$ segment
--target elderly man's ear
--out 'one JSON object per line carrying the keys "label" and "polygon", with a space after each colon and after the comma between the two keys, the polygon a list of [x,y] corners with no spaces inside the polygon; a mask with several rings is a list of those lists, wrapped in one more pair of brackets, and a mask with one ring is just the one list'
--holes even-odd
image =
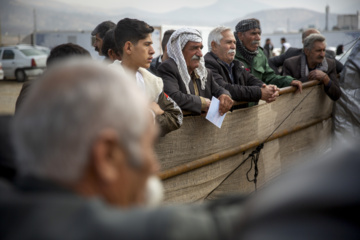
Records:
{"label": "elderly man's ear", "polygon": [[125,163],[126,159],[125,152],[120,146],[118,137],[116,131],[112,129],[102,130],[98,137],[93,144],[91,155],[92,164],[94,168],[94,173],[99,180],[104,183],[109,183],[113,182],[117,179],[120,172],[120,167]]}

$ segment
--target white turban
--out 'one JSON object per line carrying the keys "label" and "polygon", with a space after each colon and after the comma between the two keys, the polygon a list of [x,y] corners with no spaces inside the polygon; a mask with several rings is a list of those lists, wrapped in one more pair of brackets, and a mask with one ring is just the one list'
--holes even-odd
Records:
{"label": "white turban", "polygon": [[[191,41],[194,42],[202,42],[202,38],[200,32],[197,30],[189,28],[182,28],[175,31],[171,36],[167,44],[167,52],[169,57],[173,59],[176,63],[181,77],[185,85],[188,94],[190,94],[189,85],[191,78],[188,72],[188,70],[182,51],[187,42]],[[207,77],[207,70],[205,67],[204,57],[200,57],[200,63],[199,67],[194,70],[200,78],[201,84],[201,89],[204,90],[205,88]]]}

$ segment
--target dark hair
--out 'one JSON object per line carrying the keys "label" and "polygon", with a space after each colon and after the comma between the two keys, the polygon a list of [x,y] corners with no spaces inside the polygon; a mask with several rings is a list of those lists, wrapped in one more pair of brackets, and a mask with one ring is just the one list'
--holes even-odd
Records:
{"label": "dark hair", "polygon": [[62,44],[57,46],[51,50],[46,62],[47,66],[52,65],[52,64],[60,59],[63,59],[72,56],[84,56],[91,57],[90,53],[87,50],[80,46],[76,44],[70,43],[65,43],[67,44]]}
{"label": "dark hair", "polygon": [[287,42],[286,41],[286,40],[283,36],[281,39],[281,41]]}
{"label": "dark hair", "polygon": [[107,58],[109,58],[108,51],[110,49],[117,53],[117,50],[114,37],[114,29],[110,29],[105,35],[103,39],[103,43],[101,51],[103,55]]}
{"label": "dark hair", "polygon": [[91,33],[92,36],[94,36],[99,33],[99,37],[102,39],[103,39],[105,35],[108,30],[113,29],[116,27],[116,24],[111,21],[105,21],[96,26],[96,27]]}
{"label": "dark hair", "polygon": [[167,44],[169,39],[171,36],[174,31],[175,33],[175,30],[168,30],[166,31],[165,31],[162,41],[162,50],[164,50]]}
{"label": "dark hair", "polygon": [[343,53],[343,46],[341,43],[339,46],[338,44],[336,51],[336,55],[339,55]]}
{"label": "dark hair", "polygon": [[126,42],[129,41],[135,45],[138,41],[146,38],[148,34],[152,33],[154,30],[154,28],[143,21],[142,21],[135,19],[124,18],[118,22],[116,27],[114,31],[114,35],[115,39],[116,47],[120,55],[122,56],[123,52],[123,48]]}

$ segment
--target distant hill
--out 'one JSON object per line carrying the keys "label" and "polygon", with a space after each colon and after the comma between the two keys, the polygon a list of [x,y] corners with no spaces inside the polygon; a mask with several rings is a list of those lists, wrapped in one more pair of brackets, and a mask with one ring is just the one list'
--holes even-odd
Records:
{"label": "distant hill", "polygon": [[[283,29],[284,31],[297,32],[301,29],[307,28],[312,26],[321,30],[325,29],[325,14],[305,9],[297,8],[291,8],[289,9],[277,9],[255,12],[247,15],[241,18],[238,18],[230,22],[224,23],[228,26],[234,28],[241,19],[252,18],[256,18],[260,20],[263,33],[273,33],[274,31]],[[333,26],[337,25],[337,14],[329,14],[329,20],[328,27],[330,31]]]}
{"label": "distant hill", "polygon": [[[111,20],[115,22],[125,17],[136,18],[144,20],[150,24],[155,26],[160,25],[184,25],[211,26],[226,25],[234,28],[240,19],[252,17],[258,18],[261,22],[264,33],[272,33],[275,29],[280,28],[287,30],[287,23],[289,18],[290,29],[296,31],[312,24],[321,29],[324,29],[325,23],[325,14],[304,9],[287,9],[259,11],[249,14],[249,5],[237,0],[228,0],[225,5],[221,0],[209,6],[201,8],[182,8],[175,11],[160,14],[142,11],[132,8],[125,8],[121,9],[114,7],[113,11],[102,11],[92,8],[83,8],[58,3],[53,1],[37,0],[0,0],[0,9],[1,31],[3,35],[27,35],[33,31],[34,22],[33,17],[33,9],[36,8],[37,18],[37,30],[42,31],[51,30],[91,30],[99,23],[105,20]],[[271,8],[271,5],[265,5],[257,1],[249,0],[251,3],[251,9]],[[336,24],[336,14],[330,14],[329,23],[329,30]]]}

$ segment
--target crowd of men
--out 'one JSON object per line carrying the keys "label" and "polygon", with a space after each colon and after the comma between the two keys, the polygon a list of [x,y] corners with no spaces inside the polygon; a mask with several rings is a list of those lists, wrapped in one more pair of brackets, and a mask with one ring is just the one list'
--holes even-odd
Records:
{"label": "crowd of men", "polygon": [[[133,30],[143,36],[135,38],[128,34],[131,30],[130,28],[120,34],[119,33],[120,22],[116,25],[108,21],[99,24],[92,33],[95,39],[94,46],[100,55],[104,55],[113,65],[122,66],[127,66],[128,61],[123,58],[127,56],[127,50],[132,50],[124,43],[131,42],[134,46],[145,41],[148,45],[143,48],[143,54],[138,56],[137,64],[132,70],[138,84],[145,90],[150,75],[143,70],[148,69],[153,75],[160,77],[159,82],[163,82],[163,91],[169,101],[174,101],[175,107],[180,107],[183,113],[196,115],[205,114],[208,110],[213,96],[220,100],[219,111],[221,115],[230,110],[256,105],[260,99],[269,102],[275,101],[279,94],[279,87],[294,86],[302,93],[302,83],[311,80],[318,80],[323,83],[325,92],[335,101],[341,96],[336,75],[332,67],[335,60],[324,56],[326,45],[324,38],[321,50],[313,50],[320,40],[316,39],[314,44],[307,45],[295,53],[286,40],[282,39],[283,51],[281,63],[271,55],[273,47],[268,38],[264,49],[260,47],[261,33],[261,25],[258,19],[246,19],[241,21],[236,25],[235,32],[226,27],[217,27],[209,34],[208,43],[209,52],[205,54],[202,49],[204,43],[200,32],[191,28],[182,28],[165,32],[161,44],[163,54],[152,60],[154,50],[151,46],[152,42],[151,35],[153,28],[146,23],[136,19],[126,19],[129,25],[138,25]],[[301,59],[305,60],[302,68],[294,71],[278,71],[282,66],[289,53],[293,56],[302,55]],[[315,29],[307,29],[303,35],[303,40],[312,33],[320,33]],[[181,126],[178,116],[177,124],[168,127],[164,134]],[[119,36],[123,34],[129,36],[119,40],[116,36],[116,30]],[[155,117],[164,114],[156,108]],[[317,58],[317,61],[308,64],[309,60]],[[233,104],[236,102],[248,102],[244,104]],[[321,71],[327,76],[321,76]],[[337,68],[338,73],[342,69]]]}
{"label": "crowd of men", "polygon": [[223,114],[233,109],[250,106],[246,104],[234,106],[234,101],[246,101],[256,105],[259,100],[273,103],[279,95],[279,87],[294,86],[301,92],[303,82],[316,79],[322,84],[327,95],[334,101],[340,97],[335,61],[325,57],[325,38],[319,34],[311,34],[305,38],[303,51],[296,56],[285,61],[282,75],[276,74],[269,65],[267,58],[260,46],[261,30],[260,22],[256,19],[244,19],[237,24],[235,32],[226,27],[217,27],[210,33],[208,42],[209,52],[203,55],[203,41],[200,32],[191,28],[182,28],[166,32],[162,42],[163,55],[153,59],[154,52],[151,35],[155,28],[140,20],[125,18],[115,24],[108,21],[99,24],[93,31],[95,50],[108,59],[103,64],[90,59],[89,53],[78,45],[64,44],[52,49],[48,61],[48,69],[38,81],[24,85],[18,100],[11,130],[14,142],[17,179],[10,183],[0,179],[0,230],[2,239],[204,239],[294,239],[359,239],[358,219],[348,218],[354,208],[359,209],[359,192],[343,188],[354,182],[359,183],[358,161],[359,148],[352,146],[325,157],[326,165],[321,162],[308,166],[306,178],[302,172],[297,173],[253,197],[233,196],[198,205],[153,207],[161,200],[161,184],[155,174],[160,170],[153,148],[158,135],[163,136],[181,127],[185,111],[195,115],[202,115],[208,111],[213,96],[220,100],[219,113]]}

